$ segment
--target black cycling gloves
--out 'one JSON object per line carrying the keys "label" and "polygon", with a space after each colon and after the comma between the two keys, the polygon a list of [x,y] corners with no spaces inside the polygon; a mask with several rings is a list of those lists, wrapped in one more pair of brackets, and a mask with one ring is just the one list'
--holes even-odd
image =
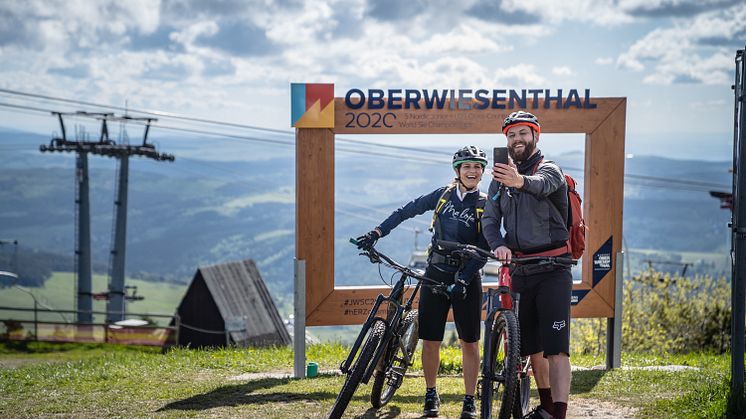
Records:
{"label": "black cycling gloves", "polygon": [[362,236],[356,238],[357,244],[358,249],[367,250],[371,249],[377,241],[381,236],[378,230],[374,229]]}

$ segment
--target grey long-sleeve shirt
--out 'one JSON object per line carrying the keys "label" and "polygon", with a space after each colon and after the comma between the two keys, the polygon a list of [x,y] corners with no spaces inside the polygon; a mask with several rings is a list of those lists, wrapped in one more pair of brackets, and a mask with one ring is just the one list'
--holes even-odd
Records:
{"label": "grey long-sleeve shirt", "polygon": [[[535,173],[531,174],[534,165],[523,170],[524,185],[521,189],[508,188],[493,180],[489,186],[488,197],[482,221],[483,232],[492,251],[501,246],[506,246],[515,252],[534,253],[561,247],[565,244],[569,237],[566,225],[568,203],[567,196],[567,185],[563,174],[558,165],[550,161],[542,161]],[[500,230],[504,228],[505,234]]]}

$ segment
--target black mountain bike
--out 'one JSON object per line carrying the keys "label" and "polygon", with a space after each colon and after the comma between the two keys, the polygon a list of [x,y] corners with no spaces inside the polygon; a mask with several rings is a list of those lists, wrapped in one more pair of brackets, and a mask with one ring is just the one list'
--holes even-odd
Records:
{"label": "black mountain bike", "polygon": [[[379,263],[402,273],[387,297],[380,293],[347,357],[340,367],[341,372],[346,375],[345,382],[328,417],[336,419],[341,417],[360,383],[368,383],[371,377],[375,375],[370,398],[373,407],[380,408],[389,402],[401,385],[407,370],[413,363],[413,356],[418,343],[418,311],[412,308],[413,302],[424,281],[434,292],[448,296],[446,285],[430,279],[411,269],[396,262],[373,247],[360,253],[369,258],[372,263]],[[417,281],[414,290],[405,301],[405,285],[413,279]],[[356,239],[349,239],[353,244],[357,244]]]}
{"label": "black mountain bike", "polygon": [[[520,355],[520,327],[517,317],[520,300],[520,295],[512,290],[511,270],[521,264],[531,263],[538,268],[542,265],[554,265],[569,266],[577,264],[577,260],[566,257],[534,256],[535,257],[512,258],[510,264],[503,263],[499,272],[497,289],[489,288],[487,294],[487,314],[485,318],[485,337],[483,343],[482,371],[479,385],[480,395],[481,415],[483,419],[495,417],[502,419],[514,418],[519,419],[528,413],[530,394],[530,357]],[[440,240],[437,244],[442,250],[465,259],[470,258],[486,261],[490,259],[498,260],[493,254],[475,246]]]}

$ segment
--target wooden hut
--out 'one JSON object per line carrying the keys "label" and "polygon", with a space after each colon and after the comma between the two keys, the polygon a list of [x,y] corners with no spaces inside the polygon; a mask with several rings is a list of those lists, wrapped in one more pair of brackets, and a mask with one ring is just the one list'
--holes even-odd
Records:
{"label": "wooden hut", "polygon": [[177,310],[180,320],[178,345],[196,347],[236,345],[245,347],[250,346],[290,345],[291,338],[275,305],[253,260],[249,259],[241,261],[225,263],[198,268]]}

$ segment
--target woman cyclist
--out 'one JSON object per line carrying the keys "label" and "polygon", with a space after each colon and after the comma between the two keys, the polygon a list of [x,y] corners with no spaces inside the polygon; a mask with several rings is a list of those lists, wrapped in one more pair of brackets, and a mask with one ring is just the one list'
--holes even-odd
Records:
{"label": "woman cyclist", "polygon": [[456,151],[451,162],[456,175],[452,183],[411,201],[395,211],[377,227],[357,239],[359,248],[368,249],[380,238],[388,234],[403,221],[431,210],[435,211],[431,228],[433,234],[425,276],[432,279],[448,284],[449,296],[434,293],[429,287],[422,287],[419,303],[419,338],[423,340],[422,361],[426,384],[424,415],[428,417],[438,416],[440,401],[436,388],[437,371],[440,363],[440,346],[443,339],[448,311],[453,307],[454,319],[462,350],[465,393],[461,418],[477,418],[474,398],[479,369],[479,345],[482,292],[480,270],[484,263],[473,259],[462,261],[445,254],[438,253],[436,243],[438,239],[476,245],[489,251],[489,247],[481,232],[480,220],[487,196],[479,191],[478,186],[488,161],[484,152],[476,146],[468,146]]}

